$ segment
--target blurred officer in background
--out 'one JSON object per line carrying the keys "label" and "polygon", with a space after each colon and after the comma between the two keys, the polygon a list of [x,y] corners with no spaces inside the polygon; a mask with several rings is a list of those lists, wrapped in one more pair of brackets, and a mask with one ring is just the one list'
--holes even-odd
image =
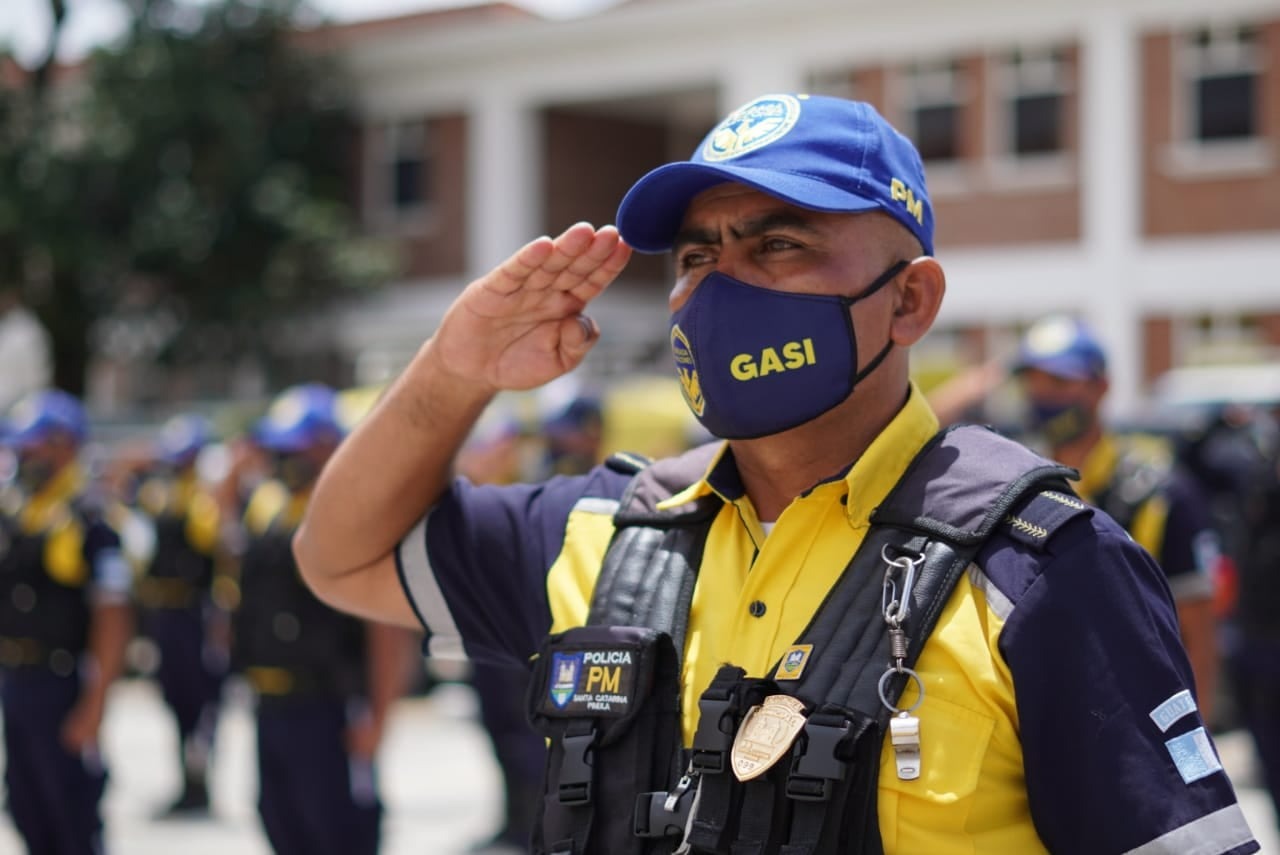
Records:
{"label": "blurred officer in background", "polygon": [[278,855],[371,855],[379,849],[381,812],[374,762],[390,705],[403,691],[413,650],[412,637],[405,631],[363,621],[335,611],[315,597],[300,578],[289,544],[304,511],[315,479],[343,436],[333,389],[313,383],[283,391],[257,427],[253,438],[272,457],[272,479],[260,484],[250,499],[244,517],[245,550],[241,560],[241,600],[233,621],[233,663],[257,694],[257,741],[260,791],[259,810],[269,842]]}
{"label": "blurred officer in background", "polygon": [[604,427],[602,402],[599,397],[582,386],[576,377],[567,374],[539,390],[538,401],[541,434],[545,447],[543,467],[537,481],[557,475],[576,475],[585,473],[600,462]]}
{"label": "blurred officer in background", "polygon": [[152,469],[137,489],[137,505],[152,521],[156,539],[154,555],[137,586],[142,631],[155,643],[160,658],[156,676],[165,701],[177,724],[183,790],[163,814],[177,816],[203,813],[209,811],[208,768],[214,738],[221,688],[227,669],[227,586],[235,587],[227,575],[227,561],[218,548],[221,521],[218,502],[197,476],[196,458],[212,438],[210,426],[201,416],[181,415],[166,422],[156,444]]}
{"label": "blurred officer in background", "polygon": [[122,550],[120,535],[108,522],[112,510],[88,486],[77,456],[89,430],[82,404],[69,394],[53,390],[34,393],[13,406],[3,439],[16,458],[15,480],[5,491],[0,523],[0,697],[3,707],[8,806],[16,826],[32,855],[97,855],[103,851],[102,819],[98,810],[107,775],[98,748],[108,686],[121,673],[126,646],[132,631],[129,601],[132,570]]}
{"label": "blurred officer in background", "polygon": [[[472,662],[471,682],[478,698],[481,723],[490,739],[502,780],[504,809],[501,826],[493,836],[469,849],[473,855],[517,855],[528,851],[535,817],[541,800],[543,775],[546,758],[545,741],[528,725],[524,702],[528,679],[525,669],[488,661]],[[513,414],[495,405],[479,422],[460,451],[457,461],[457,473],[476,484],[510,484],[521,480],[522,468],[521,446],[522,426]]]}
{"label": "blurred officer in background", "polygon": [[1214,500],[1235,572],[1233,595],[1221,597],[1223,652],[1240,721],[1252,734],[1265,787],[1269,790],[1278,822],[1280,818],[1280,402],[1222,406],[1199,434],[1190,439],[1184,451],[1187,462],[1207,486]]}
{"label": "blurred officer in background", "polygon": [[1206,721],[1211,721],[1219,662],[1213,606],[1214,584],[1221,556],[1220,539],[1213,528],[1206,498],[1198,482],[1178,466],[1170,444],[1156,437],[1118,434],[1108,431],[1101,420],[1101,406],[1109,387],[1106,354],[1090,328],[1074,319],[1056,316],[1043,319],[1027,330],[1013,368],[1029,401],[1029,430],[1046,444],[1050,457],[1081,472],[1076,488],[1081,498],[1105,510],[1158,561],[1165,573],[1176,602],[1181,635],[1194,671],[1199,706]]}

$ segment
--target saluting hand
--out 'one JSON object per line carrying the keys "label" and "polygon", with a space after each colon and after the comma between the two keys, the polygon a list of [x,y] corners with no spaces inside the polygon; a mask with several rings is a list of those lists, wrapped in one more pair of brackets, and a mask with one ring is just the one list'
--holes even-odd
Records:
{"label": "saluting hand", "polygon": [[542,237],[530,242],[495,269],[470,284],[450,308],[433,340],[438,366],[455,377],[491,390],[534,388],[577,367],[599,336],[598,326],[582,312],[614,280],[628,262],[631,252],[612,225],[597,229],[587,223],[576,223],[556,238]]}

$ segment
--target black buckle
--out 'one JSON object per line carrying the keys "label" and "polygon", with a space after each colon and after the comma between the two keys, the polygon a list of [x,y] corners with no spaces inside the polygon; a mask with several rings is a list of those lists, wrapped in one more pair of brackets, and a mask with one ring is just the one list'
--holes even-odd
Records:
{"label": "black buckle", "polygon": [[723,724],[737,706],[732,695],[722,698],[708,697],[706,693],[699,699],[699,724],[694,737],[690,762],[692,769],[702,774],[719,774],[725,771],[725,758],[731,747],[733,738],[732,727],[727,732]]}
{"label": "black buckle", "polygon": [[829,725],[814,722],[812,718],[805,724],[805,752],[796,756],[787,780],[786,795],[790,798],[801,801],[826,801],[831,797],[833,784],[844,779],[849,765],[837,756],[837,750],[851,732],[852,724],[847,721]]}
{"label": "black buckle", "polygon": [[591,757],[595,735],[594,731],[586,734],[567,736],[563,739],[564,749],[558,784],[558,798],[561,804],[568,806],[581,806],[590,803],[592,774]]}
{"label": "black buckle", "polygon": [[664,791],[642,793],[637,796],[633,821],[634,835],[643,838],[657,838],[683,835],[687,824],[692,803],[692,789],[679,795],[675,810],[667,810],[666,803],[672,794]]}
{"label": "black buckle", "polygon": [[691,755],[690,764],[692,769],[700,774],[719,774],[724,772],[726,751],[706,751],[694,750]]}

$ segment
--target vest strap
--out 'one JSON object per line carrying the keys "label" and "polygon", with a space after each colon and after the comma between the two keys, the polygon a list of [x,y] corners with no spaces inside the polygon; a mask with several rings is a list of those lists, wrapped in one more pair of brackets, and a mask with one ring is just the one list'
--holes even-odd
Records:
{"label": "vest strap", "polygon": [[[700,717],[693,744],[690,769],[698,775],[697,807],[686,840],[692,849],[723,853],[737,832],[734,821],[739,814],[744,790],[729,769],[729,754],[739,725],[747,710],[762,701],[766,695],[776,693],[778,688],[772,681],[745,679],[745,669],[725,664],[718,671],[711,684],[699,699]],[[773,812],[772,798],[767,811]]]}
{"label": "vest strap", "polygon": [[779,849],[780,855],[810,855],[820,849],[824,833],[831,834],[830,813],[846,809],[852,792],[856,792],[853,779],[859,771],[866,778],[865,760],[860,768],[856,763],[854,751],[860,747],[863,757],[879,754],[868,743],[881,737],[874,718],[854,711],[844,711],[831,707],[824,707],[811,713],[794,750],[791,771],[787,778],[786,794],[792,803],[791,825],[788,842]]}
{"label": "vest strap", "polygon": [[592,761],[596,732],[590,719],[569,720],[563,740],[564,752],[558,783],[558,798],[561,805],[568,807],[582,807],[590,805],[592,798]]}
{"label": "vest strap", "polygon": [[788,804],[777,786],[774,776],[764,775],[746,782],[744,789],[736,837],[729,850],[732,855],[759,855],[774,851],[779,842],[778,832],[787,827]]}

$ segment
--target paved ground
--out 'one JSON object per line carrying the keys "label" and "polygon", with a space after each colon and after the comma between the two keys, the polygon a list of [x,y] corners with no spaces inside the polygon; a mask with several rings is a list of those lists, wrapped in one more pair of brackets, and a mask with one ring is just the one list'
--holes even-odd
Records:
{"label": "paved ground", "polygon": [[[151,815],[176,794],[179,779],[172,750],[176,732],[150,683],[139,681],[116,686],[105,726],[104,747],[112,777],[105,801],[110,855],[270,855],[255,812],[254,733],[247,702],[233,698],[228,705],[218,733],[219,751],[212,784],[216,820],[155,822]],[[499,812],[497,771],[483,733],[474,722],[475,700],[468,687],[446,683],[426,698],[403,700],[393,714],[381,757],[384,797],[387,807],[383,855],[454,855],[495,829]],[[0,816],[0,855],[16,855],[23,850],[6,816]]]}
{"label": "paved ground", "polygon": [[[106,801],[112,855],[270,855],[259,830],[256,819],[252,723],[244,700],[231,700],[219,731],[220,751],[213,782],[216,820],[156,823],[150,817],[177,789],[177,776],[172,757],[173,729],[152,686],[144,682],[128,682],[116,687],[105,731],[105,746],[113,776]],[[464,685],[444,684],[427,697],[402,701],[391,723],[382,758],[384,797],[388,806],[383,855],[457,855],[496,826],[499,808],[497,771],[483,733],[474,722],[475,699]],[[1266,795],[1256,788],[1251,745],[1242,733],[1219,735],[1218,746],[1265,854],[1280,855],[1280,840]],[[23,850],[6,818],[0,815],[0,855],[16,855]]]}

